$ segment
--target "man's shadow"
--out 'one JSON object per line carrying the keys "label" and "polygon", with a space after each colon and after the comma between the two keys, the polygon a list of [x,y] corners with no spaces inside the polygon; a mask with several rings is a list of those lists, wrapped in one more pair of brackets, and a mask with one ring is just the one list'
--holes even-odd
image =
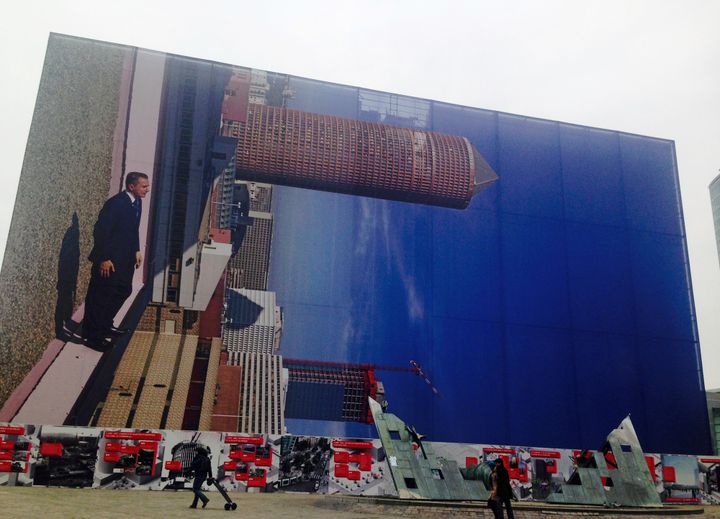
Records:
{"label": "man's shadow", "polygon": [[68,340],[76,330],[78,324],[71,319],[73,313],[77,287],[80,255],[79,236],[79,220],[76,212],[74,211],[71,224],[66,231],[63,238],[58,259],[57,298],[55,312],[55,334],[58,339]]}

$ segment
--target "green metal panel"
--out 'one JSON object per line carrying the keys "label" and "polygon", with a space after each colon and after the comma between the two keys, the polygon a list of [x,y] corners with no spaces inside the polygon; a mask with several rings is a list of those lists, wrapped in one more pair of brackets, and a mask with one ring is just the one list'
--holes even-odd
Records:
{"label": "green metal panel", "polygon": [[[400,498],[409,499],[454,500],[487,500],[489,493],[481,481],[465,480],[456,462],[436,456],[431,445],[422,442],[420,437],[414,433],[404,422],[392,414],[383,412],[381,407],[374,399],[369,399],[371,409],[376,427],[388,460],[391,474]],[[416,451],[413,447],[414,441],[420,446]]]}
{"label": "green metal panel", "polygon": [[[658,507],[662,505],[632,423],[628,415],[610,434],[602,450],[593,454],[593,467],[578,467],[566,483],[562,484],[561,491],[548,496],[547,502],[560,503],[589,504],[612,506]],[[610,467],[605,457],[606,453],[612,453]],[[616,468],[611,466],[614,457]]]}

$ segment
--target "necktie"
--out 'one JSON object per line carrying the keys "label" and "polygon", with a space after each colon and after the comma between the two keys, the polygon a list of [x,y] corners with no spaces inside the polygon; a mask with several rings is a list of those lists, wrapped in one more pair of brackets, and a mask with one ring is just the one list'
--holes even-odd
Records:
{"label": "necktie", "polygon": [[133,205],[135,212],[137,222],[138,221],[140,220],[141,207],[140,206],[140,200],[141,199],[137,198],[133,201]]}

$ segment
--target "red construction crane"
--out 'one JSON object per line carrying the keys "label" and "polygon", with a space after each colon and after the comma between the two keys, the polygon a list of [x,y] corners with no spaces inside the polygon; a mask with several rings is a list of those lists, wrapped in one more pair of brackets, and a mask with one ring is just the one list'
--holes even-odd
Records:
{"label": "red construction crane", "polygon": [[297,359],[284,359],[284,363],[291,364],[299,364],[311,366],[326,367],[330,367],[340,369],[365,370],[405,372],[410,372],[415,374],[422,378],[428,385],[434,394],[440,396],[439,390],[434,385],[418,362],[414,360],[409,361],[411,367],[371,364],[356,364],[328,361]]}

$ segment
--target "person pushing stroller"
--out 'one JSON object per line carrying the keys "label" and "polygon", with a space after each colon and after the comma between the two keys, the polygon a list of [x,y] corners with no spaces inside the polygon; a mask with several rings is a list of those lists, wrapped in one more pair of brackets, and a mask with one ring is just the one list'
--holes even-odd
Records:
{"label": "person pushing stroller", "polygon": [[212,466],[206,449],[199,446],[196,450],[196,455],[190,467],[194,475],[193,483],[193,487],[194,498],[190,508],[197,508],[198,500],[202,501],[202,508],[206,507],[209,501],[208,497],[204,495],[201,489],[203,483],[207,478],[208,484],[211,484],[213,479],[212,472]]}

